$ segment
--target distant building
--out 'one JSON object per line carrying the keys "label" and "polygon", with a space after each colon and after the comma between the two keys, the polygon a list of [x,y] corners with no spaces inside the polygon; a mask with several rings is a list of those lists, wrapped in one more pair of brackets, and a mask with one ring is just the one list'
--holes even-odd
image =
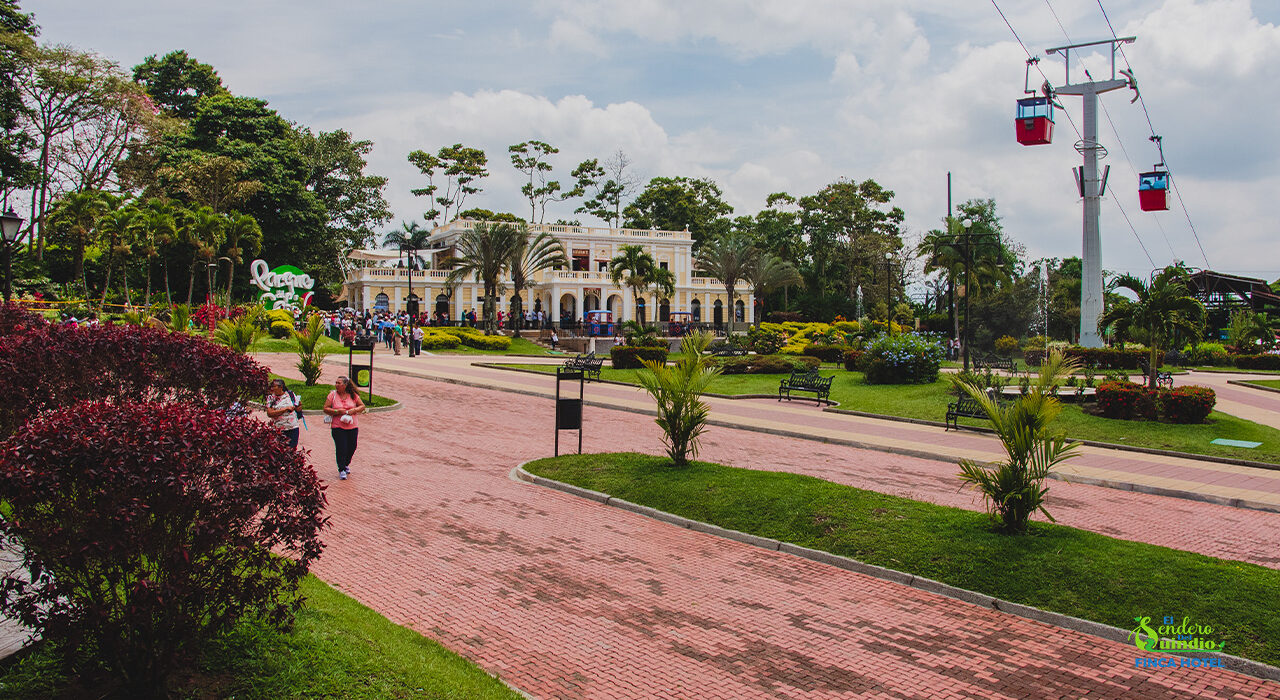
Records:
{"label": "distant building", "polygon": [[[569,269],[539,271],[523,294],[523,309],[543,311],[548,319],[558,322],[563,318],[581,321],[587,311],[607,309],[613,312],[615,321],[643,319],[665,323],[672,312],[690,312],[693,322],[725,324],[735,317],[738,323],[754,321],[751,284],[741,281],[735,287],[735,300],[727,300],[721,280],[693,275],[692,242],[689,232],[529,224],[529,235],[546,232],[561,241],[571,261]],[[479,223],[471,220],[458,220],[434,229],[421,256],[428,259],[430,269],[413,271],[413,291],[425,313],[447,313],[451,320],[466,311],[482,312],[482,285],[468,277],[451,291],[443,285],[449,270],[441,269],[441,262],[453,255],[456,238]],[[409,298],[408,274],[398,250],[355,250],[349,256],[355,264],[346,277],[344,296],[350,306],[363,310],[403,311]],[[611,284],[607,265],[624,244],[642,245],[661,267],[672,271],[677,282],[674,294],[667,298],[650,289],[641,300],[633,300],[631,290]],[[509,277],[503,281],[505,291],[498,308],[510,313],[514,296]]]}

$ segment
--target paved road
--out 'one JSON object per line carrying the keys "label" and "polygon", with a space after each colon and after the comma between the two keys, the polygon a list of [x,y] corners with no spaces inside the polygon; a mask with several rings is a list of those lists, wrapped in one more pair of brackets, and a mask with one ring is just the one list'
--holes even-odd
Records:
{"label": "paved road", "polygon": [[[333,528],[317,574],[395,620],[431,635],[537,698],[804,698],[853,696],[967,698],[1089,697],[1280,697],[1280,686],[1219,670],[1136,670],[1134,647],[1092,638],[850,572],[704,535],[508,479],[511,466],[549,453],[549,404],[544,398],[381,374],[379,391],[404,400],[406,409],[364,417],[351,480],[327,484]],[[755,468],[811,469],[847,483],[883,482],[884,489],[955,498],[954,482],[941,484],[942,466],[927,460],[719,427],[709,431],[703,457]],[[1238,558],[1257,561],[1280,527],[1279,515],[1078,485],[1054,484],[1055,514],[1091,521],[1096,529],[1131,527],[1134,538],[1156,536],[1171,520],[1166,507],[1186,508],[1186,519],[1231,516],[1252,529]],[[585,448],[589,451],[628,449],[656,452],[660,436],[650,417],[622,411],[592,409]],[[333,447],[318,421],[302,438],[329,479]],[[1112,497],[1143,499],[1144,507],[1118,512]],[[1228,542],[1204,546],[1230,549]]]}

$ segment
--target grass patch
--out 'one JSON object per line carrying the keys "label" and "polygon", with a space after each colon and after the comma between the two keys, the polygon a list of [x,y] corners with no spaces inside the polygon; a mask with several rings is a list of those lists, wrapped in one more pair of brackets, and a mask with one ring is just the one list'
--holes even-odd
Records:
{"label": "grass patch", "polygon": [[[1216,411],[1202,424],[1174,424],[1151,421],[1130,421],[1110,419],[1088,414],[1075,404],[1065,404],[1056,426],[1070,438],[1280,464],[1280,430]],[[824,376],[835,375],[830,396],[841,408],[877,414],[942,422],[948,403],[955,400],[949,379],[943,377],[931,384],[905,385],[866,385],[862,373],[833,368],[829,363],[821,371]],[[709,392],[729,395],[760,394],[776,396],[781,375],[722,375],[712,382]],[[605,366],[601,378],[635,384],[637,370],[616,370]],[[1260,448],[1248,449],[1210,444],[1216,438],[1261,442]],[[554,365],[509,365],[553,374]],[[989,425],[986,421],[961,419],[962,423],[974,426]]]}
{"label": "grass patch", "polygon": [[[298,396],[302,403],[304,410],[318,410],[323,408],[328,395],[334,388],[332,384],[320,383],[313,386],[306,386],[303,380],[289,378],[271,374],[270,379],[282,378],[286,382],[286,386]],[[370,400],[367,393],[361,389],[360,393],[361,399],[365,401],[366,405],[372,407],[386,406],[394,404],[396,400],[374,394]]]}
{"label": "grass patch", "polygon": [[1027,605],[1130,629],[1137,615],[1188,617],[1194,622],[1213,626],[1227,653],[1280,665],[1280,619],[1264,601],[1280,599],[1280,572],[1258,566],[1111,538],[1084,530],[1036,522],[1027,537],[993,533],[985,514],[890,496],[796,474],[739,469],[700,461],[677,469],[664,457],[621,453],[566,456],[535,461],[525,466],[532,473],[700,521],[850,557]]}
{"label": "grass patch", "polygon": [[518,338],[513,337],[510,348],[504,351],[484,350],[463,346],[452,349],[443,349],[423,350],[432,354],[485,355],[532,355],[543,356],[551,354],[549,349],[534,343],[524,337]]}
{"label": "grass patch", "polygon": [[[520,696],[471,662],[412,630],[398,625],[309,575],[301,587],[308,600],[290,633],[279,633],[257,622],[245,622],[210,647],[195,668],[175,680],[175,697],[229,697],[249,699],[302,698],[340,698],[359,700],[393,698],[484,698],[517,700]],[[90,694],[61,675],[52,650],[38,645],[27,653],[22,653],[0,673],[0,698],[63,697],[106,697],[100,687]]]}
{"label": "grass patch", "polygon": [[1249,380],[1246,384],[1276,389],[1280,389],[1280,380]]}
{"label": "grass patch", "polygon": [[[256,341],[250,350],[251,352],[278,353],[295,353],[299,350],[297,343],[293,338],[279,339],[268,337],[263,337]],[[326,336],[320,340],[319,346],[332,353],[341,352],[346,352],[346,347],[340,342]]]}

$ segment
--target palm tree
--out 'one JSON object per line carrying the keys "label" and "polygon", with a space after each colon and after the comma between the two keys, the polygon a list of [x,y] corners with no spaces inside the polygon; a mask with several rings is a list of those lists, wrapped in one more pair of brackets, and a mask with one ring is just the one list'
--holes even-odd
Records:
{"label": "palm tree", "polygon": [[798,270],[789,262],[776,255],[769,253],[764,253],[757,256],[743,273],[743,277],[753,285],[754,296],[761,301],[761,312],[756,318],[756,324],[759,324],[764,314],[764,301],[767,294],[778,289],[803,284],[803,279]]}
{"label": "palm tree", "polygon": [[1111,331],[1120,341],[1132,339],[1135,333],[1144,334],[1150,350],[1148,380],[1149,387],[1155,390],[1157,378],[1155,370],[1169,343],[1181,332],[1193,337],[1201,332],[1205,317],[1204,307],[1189,291],[1185,283],[1187,271],[1182,265],[1171,265],[1152,274],[1149,283],[1128,274],[1120,275],[1110,285],[1112,289],[1127,289],[1136,296],[1136,300],[1115,304],[1099,318],[1098,325],[1101,332]]}
{"label": "palm tree", "polygon": [[212,293],[211,272],[207,266],[217,257],[219,248],[224,240],[227,222],[225,218],[217,214],[209,207],[202,207],[191,214],[184,228],[188,242],[194,247],[195,251],[189,272],[189,283],[187,305],[191,304],[193,293],[196,265],[199,260],[205,260],[209,294]]}
{"label": "palm tree", "polygon": [[759,252],[750,237],[740,232],[732,232],[703,243],[694,257],[695,269],[718,278],[724,284],[730,316],[729,330],[732,334],[736,320],[735,303],[736,299],[735,290],[738,283],[744,280],[747,272],[759,256]]}
{"label": "palm tree", "polygon": [[232,286],[235,266],[242,263],[244,253],[256,254],[261,249],[263,235],[260,227],[255,218],[247,214],[235,213],[229,217],[226,228],[226,247],[225,252],[229,262],[229,268],[226,286],[228,312],[230,311]]}
{"label": "palm tree", "polygon": [[662,294],[668,295],[674,293],[675,283],[674,274],[660,267],[652,256],[641,245],[625,244],[619,247],[619,253],[609,261],[610,278],[613,285],[631,289],[637,309],[643,293],[651,287],[655,288]]}
{"label": "palm tree", "polygon": [[[402,230],[394,230],[384,235],[382,243],[384,247],[389,247],[403,250],[407,247],[418,251],[422,251],[427,249],[431,231],[422,227],[416,222],[402,223]],[[424,269],[426,260],[420,256],[414,256],[420,265],[419,269]]]}
{"label": "palm tree", "polygon": [[127,307],[132,305],[127,276],[127,258],[132,252],[132,245],[144,222],[141,212],[135,207],[130,205],[106,214],[99,223],[99,228],[106,241],[108,249],[107,271],[100,304],[105,304],[114,265],[117,260],[121,260],[122,273]]}
{"label": "palm tree", "polygon": [[[140,251],[147,259],[147,283],[144,303],[149,309],[152,285],[152,263],[155,258],[161,255],[161,251],[171,245],[177,237],[178,229],[171,205],[161,199],[151,199],[146,202],[143,208],[143,219],[140,231]],[[167,256],[163,260],[167,304],[172,306],[172,299],[169,287]]]}
{"label": "palm tree", "polygon": [[569,264],[567,254],[561,242],[546,232],[541,232],[531,239],[528,234],[527,224],[522,222],[517,225],[518,240],[512,251],[509,266],[513,289],[513,306],[511,311],[515,330],[514,336],[518,338],[521,330],[519,321],[523,313],[522,291],[528,286],[529,279],[539,271]]}
{"label": "palm tree", "polygon": [[1243,354],[1249,351],[1257,352],[1259,342],[1263,351],[1269,350],[1275,342],[1275,333],[1268,319],[1267,314],[1241,310],[1231,314],[1228,325],[1228,342],[1234,347],[1235,352]]}
{"label": "palm tree", "polygon": [[74,252],[75,259],[74,277],[80,281],[87,295],[87,282],[84,275],[84,256],[86,247],[94,242],[98,234],[98,220],[110,210],[109,203],[101,193],[94,191],[82,191],[68,194],[57,206],[52,217],[54,228],[61,238],[69,243]]}
{"label": "palm tree", "polygon": [[470,274],[483,285],[483,310],[486,335],[496,334],[496,310],[501,278],[510,268],[511,261],[521,235],[517,228],[507,223],[481,223],[459,236],[455,244],[455,255],[445,263],[451,269],[444,283],[451,287]]}
{"label": "palm tree", "polygon": [[[960,275],[964,264],[963,246],[957,244],[955,235],[933,230],[926,235],[917,248],[917,253],[925,258],[923,272],[927,274],[940,270],[945,274],[949,302],[948,310],[952,318],[953,337],[959,337],[959,316],[955,291],[955,282]],[[952,229],[956,227],[948,220]]]}

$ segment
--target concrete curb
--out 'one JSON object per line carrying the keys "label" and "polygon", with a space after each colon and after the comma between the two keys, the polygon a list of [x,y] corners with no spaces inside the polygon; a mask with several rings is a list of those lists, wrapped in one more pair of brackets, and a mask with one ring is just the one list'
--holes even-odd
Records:
{"label": "concrete curb", "polygon": [[[1113,626],[1016,603],[900,571],[869,564],[847,557],[724,528],[643,506],[530,473],[525,468],[527,461],[512,468],[512,479],[588,498],[607,506],[612,506],[680,527],[783,553],[911,587],[923,591],[1043,623],[1121,643],[1129,643],[1131,632]],[[1217,653],[1203,654],[1221,659],[1227,670],[1266,680],[1280,682],[1280,668],[1235,656]]]}
{"label": "concrete curb", "polygon": [[1276,388],[1259,385],[1247,380],[1227,380],[1227,384],[1239,386],[1255,390],[1258,390],[1275,393],[1280,393],[1280,389]]}

